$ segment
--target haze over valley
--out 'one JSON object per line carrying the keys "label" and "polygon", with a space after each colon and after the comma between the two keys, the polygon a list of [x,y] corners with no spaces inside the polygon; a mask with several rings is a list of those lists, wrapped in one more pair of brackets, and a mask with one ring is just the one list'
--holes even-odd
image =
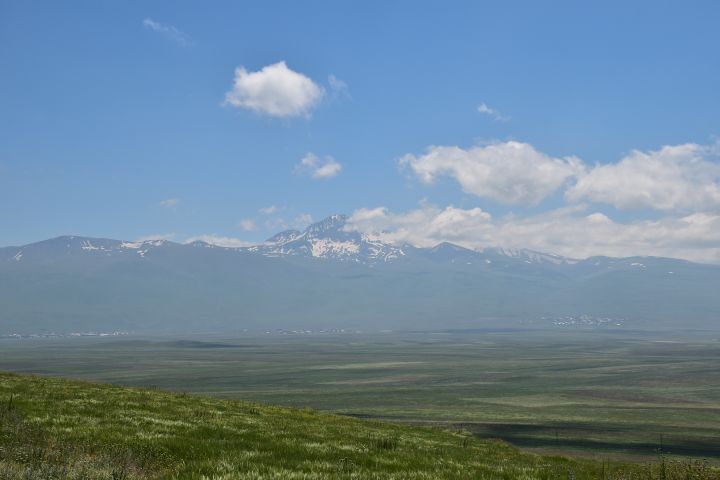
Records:
{"label": "haze over valley", "polygon": [[244,247],[223,247],[200,241],[183,244],[158,239],[137,242],[69,236],[0,250],[0,297],[4,307],[0,313],[1,335],[78,332],[197,333],[288,330],[292,331],[349,330],[364,332],[503,328],[518,329],[541,329],[565,327],[640,330],[719,330],[720,297],[711,294],[720,283],[720,267],[667,258],[650,257],[573,259],[529,250],[493,248],[471,250],[447,242],[428,248],[390,244],[346,228],[346,217],[338,214],[300,230],[283,231],[259,245]]}

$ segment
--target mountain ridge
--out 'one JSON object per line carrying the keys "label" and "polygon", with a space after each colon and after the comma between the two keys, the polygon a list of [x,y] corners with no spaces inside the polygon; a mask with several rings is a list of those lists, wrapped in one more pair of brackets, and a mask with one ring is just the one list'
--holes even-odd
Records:
{"label": "mountain ridge", "polygon": [[131,251],[143,256],[151,249],[166,246],[187,246],[223,249],[229,251],[256,253],[265,256],[302,256],[370,264],[394,261],[406,256],[411,250],[448,257],[454,255],[491,263],[495,259],[513,259],[527,263],[565,265],[594,261],[603,261],[614,263],[625,260],[650,259],[659,259],[703,265],[711,265],[671,257],[637,256],[623,257],[593,256],[581,259],[523,248],[514,248],[495,246],[473,249],[445,241],[431,247],[419,247],[408,244],[397,246],[360,232],[346,229],[347,215],[336,214],[311,224],[302,231],[293,229],[278,232],[261,243],[245,247],[224,246],[200,240],[182,243],[163,239],[152,239],[132,241],[74,235],[64,235],[19,246],[0,247],[0,259],[7,258],[7,253],[14,250],[13,259],[20,262],[26,255],[25,250],[64,242],[70,250],[111,254]]}
{"label": "mountain ridge", "polygon": [[16,333],[118,331],[162,333],[289,329],[317,330],[342,329],[362,331],[473,328],[554,328],[559,325],[644,329],[692,328],[719,329],[720,298],[715,291],[720,282],[720,267],[660,257],[593,257],[577,260],[526,250],[488,248],[478,251],[445,242],[430,248],[391,245],[359,233],[344,230],[344,218],[338,217],[300,231],[282,232],[261,245],[246,247],[223,247],[200,241],[183,244],[164,240],[128,241],[67,236],[0,250],[0,335]]}

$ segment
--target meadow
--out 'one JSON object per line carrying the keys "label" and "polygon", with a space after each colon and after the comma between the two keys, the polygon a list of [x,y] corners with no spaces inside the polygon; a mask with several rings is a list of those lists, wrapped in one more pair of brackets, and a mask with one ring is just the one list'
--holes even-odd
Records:
{"label": "meadow", "polygon": [[720,341],[711,335],[679,337],[670,333],[636,335],[590,332],[555,332],[549,334],[489,331],[399,334],[283,335],[206,336],[189,338],[49,339],[0,341],[0,370],[66,377],[294,407],[316,409],[354,417],[461,430],[482,438],[499,438],[527,450],[542,453],[647,461],[656,459],[659,452],[671,456],[705,458],[713,462],[720,462]]}
{"label": "meadow", "polygon": [[248,479],[296,479],[313,480],[336,479],[509,479],[576,479],[719,480],[720,471],[701,461],[671,461],[663,457],[653,464],[643,465],[542,456],[522,452],[502,442],[476,439],[466,432],[353,419],[307,409],[295,409],[145,389],[137,389],[50,378],[0,373],[0,478],[7,480],[79,480],[192,479],[215,480]]}

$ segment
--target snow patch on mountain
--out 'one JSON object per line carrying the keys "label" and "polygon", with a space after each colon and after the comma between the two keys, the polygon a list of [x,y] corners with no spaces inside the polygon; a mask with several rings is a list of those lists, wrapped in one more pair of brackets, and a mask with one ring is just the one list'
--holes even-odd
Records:
{"label": "snow patch on mountain", "polygon": [[527,263],[534,264],[553,264],[557,265],[570,264],[574,264],[578,262],[578,260],[558,255],[534,251],[535,250],[512,248],[495,247],[482,250],[484,252],[491,252],[501,256],[521,260]]}
{"label": "snow patch on mountain", "polygon": [[242,249],[246,251],[270,257],[289,256],[301,256],[324,259],[330,259],[368,264],[393,262],[408,256],[408,252],[423,252],[435,261],[454,263],[458,262],[468,265],[478,264],[491,265],[494,260],[514,263],[552,265],[573,265],[577,260],[555,255],[525,249],[503,248],[488,248],[480,250],[473,250],[447,242],[442,243],[428,249],[419,249],[408,245],[398,246],[383,241],[380,235],[373,235],[352,230],[347,227],[347,215],[333,215],[307,227],[304,231],[294,230],[287,230],[270,237],[262,244]]}
{"label": "snow patch on mountain", "polygon": [[265,256],[302,256],[370,264],[378,262],[387,262],[401,257],[406,254],[399,248],[355,231],[346,230],[347,215],[332,215],[319,222],[310,225],[304,231],[292,230],[281,232],[268,239],[263,244],[247,248],[247,251],[259,253]]}
{"label": "snow patch on mountain", "polygon": [[311,255],[314,257],[325,257],[329,256],[333,257],[337,257],[357,255],[360,251],[360,245],[352,241],[334,241],[330,239],[316,239],[311,242]]}
{"label": "snow patch on mountain", "polygon": [[82,243],[81,249],[84,250],[88,250],[92,251],[99,250],[104,250],[106,249],[102,246],[94,246],[90,240],[83,240]]}
{"label": "snow patch on mountain", "polygon": [[[395,262],[418,257],[435,262],[497,269],[506,269],[513,265],[542,265],[551,267],[576,264],[577,260],[555,255],[524,249],[491,247],[475,250],[445,242],[430,248],[419,248],[408,244],[396,245],[383,240],[382,234],[369,234],[350,229],[347,223],[348,217],[344,215],[333,215],[308,226],[305,230],[285,230],[274,235],[261,244],[250,246],[220,246],[198,238],[184,246],[257,254],[269,257],[287,257],[292,256],[332,260],[370,265]],[[167,240],[155,239],[132,241],[122,241],[106,239],[65,236],[26,246],[5,256],[7,260],[28,261],[49,255],[54,252],[70,255],[101,255],[105,256],[126,255],[147,258],[152,250],[180,245]],[[592,260],[606,264],[610,259],[596,257]]]}

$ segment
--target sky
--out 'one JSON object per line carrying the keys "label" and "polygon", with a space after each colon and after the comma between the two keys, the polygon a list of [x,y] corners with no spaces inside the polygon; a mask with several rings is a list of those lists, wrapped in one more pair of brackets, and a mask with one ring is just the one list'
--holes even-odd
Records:
{"label": "sky", "polygon": [[446,240],[473,248],[500,246],[527,248],[575,257],[658,255],[720,264],[720,4],[714,1],[502,2],[183,2],[39,1],[0,2],[0,245],[20,245],[61,235],[79,235],[130,240],[164,238],[182,242],[200,238],[228,246],[260,242],[280,230],[301,227],[335,213],[348,214],[349,226],[393,242],[429,246]]}

